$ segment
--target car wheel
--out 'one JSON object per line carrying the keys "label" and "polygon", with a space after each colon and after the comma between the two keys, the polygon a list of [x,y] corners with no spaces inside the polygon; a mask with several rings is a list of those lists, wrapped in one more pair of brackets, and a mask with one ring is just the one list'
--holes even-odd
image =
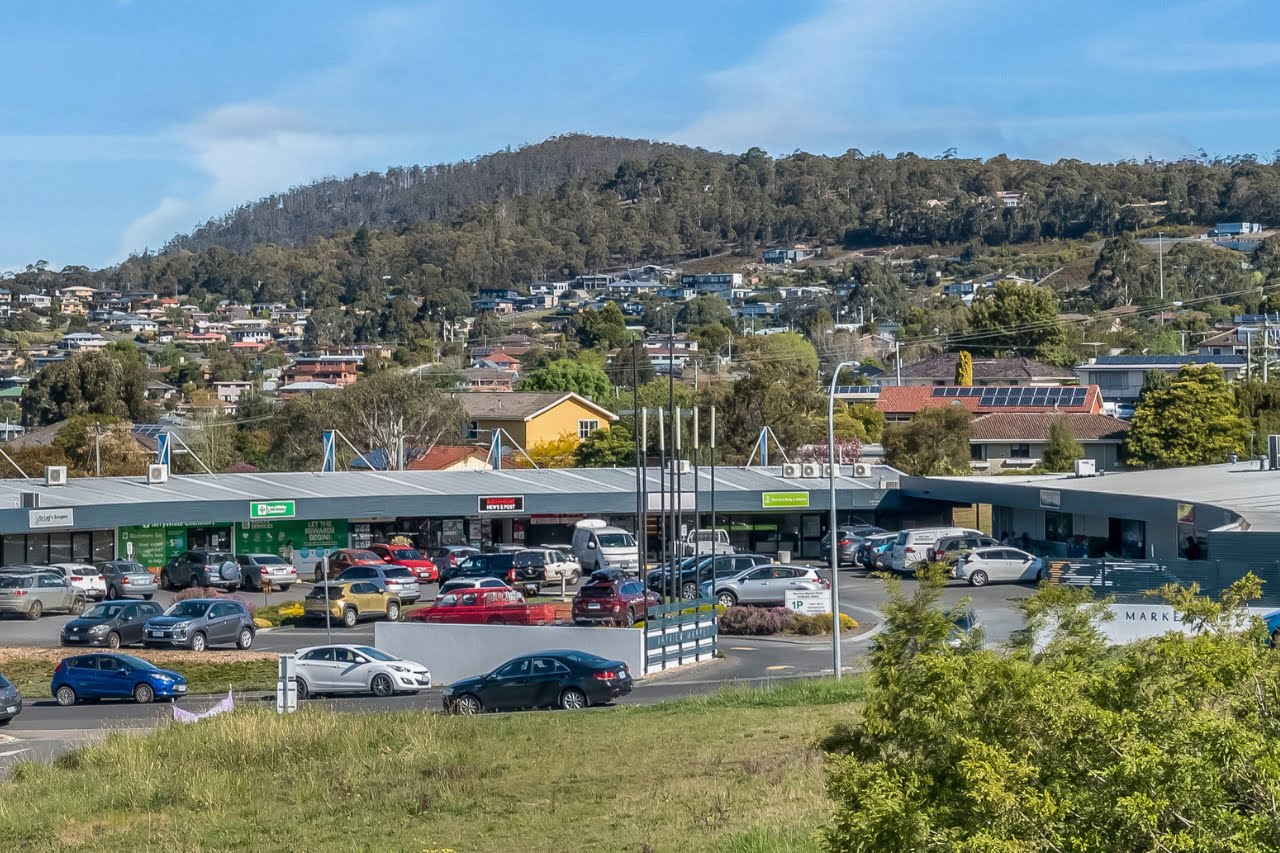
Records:
{"label": "car wheel", "polygon": [[737,596],[732,592],[726,591],[720,593],[717,597],[719,604],[726,607],[731,607],[737,605]]}
{"label": "car wheel", "polygon": [[390,677],[384,674],[378,674],[372,679],[371,686],[371,690],[375,696],[384,698],[392,695],[394,691],[394,686]]}
{"label": "car wheel", "polygon": [[34,621],[39,619],[43,612],[43,604],[38,600],[34,600],[25,615],[26,619]]}
{"label": "car wheel", "polygon": [[65,707],[74,705],[77,701],[77,697],[73,688],[67,685],[63,685],[56,690],[55,694],[55,698],[58,704]]}
{"label": "car wheel", "polygon": [[110,632],[106,639],[106,645],[112,649],[118,649],[121,645],[121,640],[120,635],[116,632]]}
{"label": "car wheel", "polygon": [[141,704],[149,704],[155,699],[155,693],[153,688],[149,684],[141,683],[135,687],[133,694],[136,703]]}
{"label": "car wheel", "polygon": [[254,633],[252,629],[245,627],[240,630],[237,640],[237,648],[241,650],[247,650],[251,647],[254,640]]}
{"label": "car wheel", "polygon": [[348,628],[354,628],[357,623],[357,611],[353,608],[346,608],[343,613],[342,621],[344,626]]}
{"label": "car wheel", "polygon": [[172,590],[172,583],[169,575],[167,571],[162,570],[159,575],[159,589],[167,591]]}
{"label": "car wheel", "polygon": [[471,694],[463,694],[453,701],[452,708],[454,713],[462,715],[474,715],[480,713],[483,709],[480,700],[475,696]]}
{"label": "car wheel", "polygon": [[191,639],[191,649],[195,652],[202,652],[206,650],[207,646],[206,637],[203,632],[196,632]]}
{"label": "car wheel", "polygon": [[681,596],[683,600],[689,601],[696,600],[699,596],[699,589],[696,583],[690,582],[685,582],[681,588]]}
{"label": "car wheel", "polygon": [[636,621],[634,609],[628,608],[625,613],[623,620],[624,627],[632,627]]}
{"label": "car wheel", "polygon": [[588,704],[587,698],[583,692],[575,688],[571,688],[564,691],[561,695],[559,704],[562,709],[567,710],[580,710],[586,708]]}
{"label": "car wheel", "polygon": [[1045,578],[1045,574],[1043,569],[1041,569],[1036,572],[1035,581],[1038,583],[1042,582]]}
{"label": "car wheel", "polygon": [[975,570],[969,574],[969,582],[971,586],[980,587],[986,585],[988,581],[988,577],[986,573],[980,570]]}
{"label": "car wheel", "polygon": [[143,595],[143,599],[149,601],[153,599],[154,594],[152,593],[144,593]]}
{"label": "car wheel", "polygon": [[399,620],[401,613],[401,609],[398,603],[390,602],[387,607],[387,619],[394,622]]}
{"label": "car wheel", "polygon": [[108,586],[105,597],[109,601],[114,601],[120,597],[119,591],[113,586]]}
{"label": "car wheel", "polygon": [[10,724],[14,718],[9,716],[8,718],[0,719],[0,727],[6,726]]}
{"label": "car wheel", "polygon": [[283,585],[279,587],[279,591],[282,592],[286,592],[290,589],[291,585]]}
{"label": "car wheel", "polygon": [[73,600],[70,610],[70,614],[78,616],[84,612],[86,605],[86,599],[83,597],[78,597]]}
{"label": "car wheel", "polygon": [[319,584],[323,582],[324,578],[322,571],[318,566],[314,573],[314,583]]}
{"label": "car wheel", "polygon": [[296,687],[297,699],[300,701],[306,700],[310,695],[309,689],[305,681],[301,678],[296,678]]}

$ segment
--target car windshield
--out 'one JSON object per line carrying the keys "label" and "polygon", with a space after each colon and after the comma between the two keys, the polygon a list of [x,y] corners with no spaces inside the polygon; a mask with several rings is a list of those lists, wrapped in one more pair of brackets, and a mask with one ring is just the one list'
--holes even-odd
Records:
{"label": "car windshield", "polygon": [[209,606],[207,602],[193,601],[183,601],[172,606],[166,614],[167,616],[178,617],[196,617],[203,616]]}
{"label": "car windshield", "polygon": [[97,619],[110,619],[115,617],[128,605],[119,603],[103,603],[95,606],[83,614],[84,618]]}
{"label": "car windshield", "polygon": [[418,551],[414,549],[396,549],[391,551],[392,559],[403,560],[420,560],[423,558]]}
{"label": "car windshield", "polygon": [[636,544],[630,533],[604,533],[597,536],[600,547],[605,548],[619,548],[632,547]]}
{"label": "car windshield", "polygon": [[401,567],[395,567],[384,570],[385,577],[389,579],[402,579],[411,580],[416,577],[409,569]]}
{"label": "car windshield", "polygon": [[288,563],[280,557],[273,555],[254,555],[253,559],[260,565],[288,565]]}
{"label": "car windshield", "polygon": [[150,662],[130,655],[118,655],[118,660],[136,670],[151,671],[160,669]]}
{"label": "car windshield", "polygon": [[339,585],[329,586],[315,586],[311,591],[307,593],[307,598],[314,598],[318,599],[323,598],[337,599],[343,597],[343,587]]}
{"label": "car windshield", "polygon": [[133,563],[118,563],[114,564],[121,573],[131,574],[136,573],[147,573],[147,570],[140,564],[135,562]]}
{"label": "car windshield", "polygon": [[397,657],[372,647],[357,647],[356,651],[374,660],[387,662],[401,660]]}
{"label": "car windshield", "polygon": [[0,674],[0,689],[5,689],[9,688],[13,686],[11,682],[2,674]]}
{"label": "car windshield", "polygon": [[374,563],[381,562],[380,558],[372,552],[364,550],[353,550],[346,553],[350,562],[361,561]]}

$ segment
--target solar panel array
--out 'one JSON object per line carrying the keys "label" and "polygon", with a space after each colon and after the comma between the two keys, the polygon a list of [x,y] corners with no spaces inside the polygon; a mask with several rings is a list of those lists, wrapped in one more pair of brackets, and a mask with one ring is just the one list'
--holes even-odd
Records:
{"label": "solar panel array", "polygon": [[1088,388],[1075,386],[1026,387],[991,386],[987,387],[937,387],[932,390],[932,397],[949,398],[978,397],[979,408],[1020,407],[1068,408],[1083,406],[1087,398]]}
{"label": "solar panel array", "polygon": [[1092,366],[1149,366],[1216,363],[1229,366],[1242,365],[1245,360],[1243,356],[1230,355],[1194,354],[1182,356],[1136,355],[1101,356],[1096,359],[1093,365],[1085,365],[1086,368]]}

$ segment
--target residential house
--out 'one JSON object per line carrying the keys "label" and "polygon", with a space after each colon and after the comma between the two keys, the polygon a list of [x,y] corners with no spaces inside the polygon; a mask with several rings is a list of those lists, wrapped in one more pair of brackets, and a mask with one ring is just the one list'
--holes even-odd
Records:
{"label": "residential house", "polygon": [[733,316],[743,318],[763,318],[775,316],[779,309],[779,304],[770,302],[752,302],[739,305],[731,306],[730,311]]}
{"label": "residential house", "polygon": [[417,471],[479,471],[490,470],[492,466],[488,463],[488,451],[483,448],[472,446],[446,445],[437,445],[413,457],[406,461],[405,469]]}
{"label": "residential house", "polygon": [[24,293],[19,296],[19,302],[23,307],[30,308],[50,308],[52,304],[52,297],[46,294],[34,293]]}
{"label": "residential house", "polygon": [[1130,426],[1129,422],[1101,414],[1076,412],[1066,413],[1040,412],[994,412],[976,417],[972,423],[970,443],[971,465],[975,470],[993,472],[1014,468],[1031,468],[1039,463],[1049,442],[1050,431],[1055,421],[1061,419],[1084,450],[1084,458],[1093,460],[1098,470],[1120,470],[1123,466],[1123,444]]}
{"label": "residential house", "polygon": [[615,280],[614,276],[607,274],[594,274],[592,275],[580,275],[574,278],[571,283],[573,289],[584,290],[599,290],[607,287]]}
{"label": "residential house", "polygon": [[220,332],[206,331],[188,333],[180,340],[187,344],[198,346],[204,346],[226,342],[226,335]]}
{"label": "residential house", "polygon": [[658,296],[664,299],[675,301],[687,301],[693,299],[697,294],[696,290],[692,287],[678,286],[667,286],[658,291]]}
{"label": "residential house", "polygon": [[155,333],[159,327],[155,321],[132,314],[127,314],[112,319],[110,325],[112,329],[128,332],[132,334]]}
{"label": "residential house", "polygon": [[1004,208],[1018,208],[1022,200],[1022,193],[1017,191],[996,191],[995,198]]}
{"label": "residential house", "polygon": [[[1027,357],[1011,357],[1005,358],[976,356],[972,358],[973,368],[973,384],[977,386],[1052,386],[1076,383],[1076,373],[1069,369],[1048,365]],[[942,386],[954,384],[958,353],[945,353],[911,364],[904,364],[901,369],[901,384],[919,386]]]}
{"label": "residential house", "polygon": [[773,248],[765,251],[762,255],[762,261],[767,264],[791,264],[810,259],[819,253],[815,250],[800,248]]}
{"label": "residential house", "polygon": [[148,399],[154,401],[162,401],[171,399],[178,393],[178,389],[174,386],[159,380],[153,379],[149,379],[145,386],[145,394]]}
{"label": "residential house", "polygon": [[607,429],[617,418],[616,414],[574,393],[558,392],[514,392],[510,393],[463,393],[456,395],[469,419],[464,439],[488,441],[493,431],[501,428],[510,439],[525,449],[557,439],[566,434],[584,439],[597,429]]}
{"label": "residential house", "polygon": [[461,387],[466,390],[475,391],[484,391],[507,392],[513,391],[517,375],[514,371],[482,367],[472,367],[460,371],[462,378]]}
{"label": "residential house", "polygon": [[225,410],[228,414],[235,415],[239,400],[253,387],[253,383],[249,381],[216,381],[211,384],[218,399],[222,403]]}
{"label": "residential house", "polygon": [[1219,237],[1236,236],[1247,234],[1253,234],[1262,232],[1264,228],[1263,224],[1250,222],[1234,222],[1230,223],[1218,223],[1211,233],[1211,236]]}
{"label": "residential house", "polygon": [[719,296],[727,301],[731,299],[734,288],[743,288],[743,275],[739,273],[715,273],[713,274],[686,274],[681,277],[681,287],[688,289],[692,289],[696,295],[714,295]]}
{"label": "residential house", "polygon": [[528,288],[530,296],[549,296],[554,299],[558,299],[560,295],[566,292],[569,288],[569,282],[565,281],[561,282],[554,282],[541,281],[531,283]]}
{"label": "residential house", "polygon": [[1010,413],[1037,412],[1102,414],[1104,399],[1096,386],[1018,387],[940,386],[895,386],[882,387],[874,405],[884,414],[887,422],[907,422],[923,409],[959,405],[976,416],[995,412]]}
{"label": "residential house", "polygon": [[490,312],[501,315],[508,315],[514,313],[515,307],[515,299],[493,298],[484,297],[471,300],[472,311],[476,314]]}
{"label": "residential house", "polygon": [[484,298],[511,301],[518,299],[522,295],[517,291],[512,289],[500,288],[485,288],[480,290],[480,296]]}
{"label": "residential house", "polygon": [[279,386],[276,391],[282,400],[287,400],[320,392],[339,390],[340,386],[336,384],[319,381],[298,381]]}
{"label": "residential house", "polygon": [[610,297],[633,297],[648,294],[656,294],[664,287],[659,280],[621,280],[613,282],[608,286],[607,290]]}
{"label": "residential house", "polygon": [[520,371],[520,360],[503,350],[496,350],[484,355],[473,357],[471,367],[503,371],[514,375]]}
{"label": "residential house", "polygon": [[[297,356],[292,363],[285,368],[282,377],[285,387],[280,388],[282,395],[289,386],[304,383],[320,383],[337,387],[345,387],[354,383],[358,377],[359,369],[363,362],[363,355],[321,354],[323,355]],[[324,389],[309,388],[293,390],[306,390],[311,391]]]}
{"label": "residential house", "polygon": [[58,348],[66,352],[91,351],[104,349],[109,345],[109,341],[97,333],[73,333],[63,336],[58,342]]}
{"label": "residential house", "polygon": [[785,301],[793,301],[805,299],[825,297],[830,295],[830,289],[824,286],[812,285],[802,285],[798,286],[785,286],[777,289],[781,299]]}
{"label": "residential house", "polygon": [[269,327],[269,321],[263,319],[233,320],[231,331],[231,338],[234,342],[269,343],[273,340],[273,335]]}
{"label": "residential house", "polygon": [[1081,384],[1097,385],[1108,401],[1120,404],[1136,404],[1147,372],[1155,370],[1174,375],[1185,365],[1215,364],[1221,368],[1228,381],[1234,381],[1246,368],[1246,358],[1238,355],[1214,355],[1197,354],[1172,356],[1137,355],[1100,356],[1076,367],[1075,373]]}

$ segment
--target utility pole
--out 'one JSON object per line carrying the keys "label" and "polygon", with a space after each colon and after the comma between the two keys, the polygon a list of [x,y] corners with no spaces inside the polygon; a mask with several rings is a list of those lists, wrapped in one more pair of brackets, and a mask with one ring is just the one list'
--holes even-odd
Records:
{"label": "utility pole", "polygon": [[895,359],[896,381],[896,385],[900,387],[901,385],[901,365],[900,342],[899,340],[895,340]]}
{"label": "utility pole", "polygon": [[1165,297],[1164,285],[1162,236],[1162,232],[1158,232],[1158,249],[1159,271],[1159,294],[1162,307],[1162,318],[1163,316],[1163,305]]}
{"label": "utility pole", "polygon": [[1263,345],[1263,360],[1262,364],[1263,372],[1263,383],[1266,384],[1269,378],[1269,351],[1270,347],[1269,324],[1269,315],[1264,312],[1263,329],[1264,334]]}
{"label": "utility pole", "polygon": [[95,477],[101,477],[100,430],[100,424],[96,420],[94,424],[95,434]]}
{"label": "utility pole", "polygon": [[[632,356],[633,410],[632,409],[635,453],[636,493],[636,535],[638,543],[642,538],[641,531],[644,525],[642,460],[640,424],[640,415],[638,401],[638,370],[636,348],[636,343],[635,339],[631,342]],[[639,561],[637,571],[639,577],[644,583],[645,559],[643,549],[639,553]]]}

